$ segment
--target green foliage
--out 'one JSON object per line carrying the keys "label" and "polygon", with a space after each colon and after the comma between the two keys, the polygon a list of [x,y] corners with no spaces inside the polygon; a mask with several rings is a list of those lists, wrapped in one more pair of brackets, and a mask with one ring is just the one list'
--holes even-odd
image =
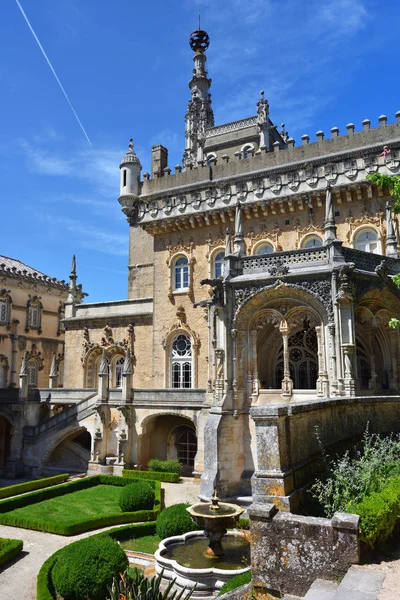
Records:
{"label": "green foliage", "polygon": [[0,538],[0,567],[14,558],[22,551],[23,547],[23,541],[14,539],[10,539]]}
{"label": "green foliage", "polygon": [[156,531],[158,536],[162,539],[177,535],[181,535],[187,532],[195,531],[199,528],[192,520],[186,509],[191,505],[182,503],[180,504],[176,504],[164,509],[158,517],[156,523]]}
{"label": "green foliage", "polygon": [[171,581],[165,590],[161,591],[162,572],[156,577],[146,578],[141,570],[135,569],[136,570],[125,571],[119,578],[115,578],[109,592],[108,600],[119,600],[123,598],[127,600],[189,600],[192,594],[192,591],[183,590],[170,592],[176,580]]}
{"label": "green foliage", "polygon": [[63,553],[58,558],[52,570],[52,579],[55,591],[62,597],[69,600],[81,600],[86,597],[92,600],[104,600],[108,587],[112,584],[113,578],[126,569],[128,565],[128,560],[122,547],[114,540],[109,537],[94,537],[81,540],[80,545],[73,544],[65,548]]}
{"label": "green foliage", "polygon": [[173,459],[165,460],[151,459],[148,464],[149,471],[165,473],[174,473],[180,475],[181,473],[181,466],[178,460],[171,460]]}
{"label": "green foliage", "polygon": [[[62,548],[49,557],[42,566],[39,572],[37,580],[37,600],[55,600],[56,595],[52,581],[52,570],[59,556],[61,561],[65,548]],[[154,535],[156,525],[154,521],[147,523],[137,523],[123,526],[93,535],[90,539],[101,537],[110,537],[115,540],[122,541],[129,539],[138,538],[145,536]],[[80,545],[81,541],[77,541],[67,546],[69,548],[74,545]]]}
{"label": "green foliage", "polygon": [[180,475],[177,473],[168,473],[153,471],[148,471],[126,470],[124,469],[122,473],[123,477],[126,478],[153,480],[161,481],[165,482],[176,483],[180,481]]}
{"label": "green foliage", "polygon": [[221,596],[237,588],[247,584],[251,582],[251,570],[246,572],[235,576],[223,585],[220,590],[218,596]]}
{"label": "green foliage", "polygon": [[145,510],[153,507],[155,496],[154,487],[151,485],[153,482],[137,480],[137,481],[123,488],[120,494],[119,501],[119,506],[123,512],[132,512],[138,510]]}
{"label": "green foliage", "polygon": [[39,479],[18,484],[1,488],[0,489],[0,499],[6,498],[32,491],[48,487],[57,484],[61,483],[69,479],[69,474],[60,474],[52,477]]}
{"label": "green foliage", "polygon": [[[121,512],[118,503],[119,494],[113,492],[111,486],[128,486],[132,484],[132,480],[119,477],[107,476],[94,476],[38,492],[0,502],[0,523],[64,535],[72,535],[86,531],[120,523],[147,521],[155,520],[161,508],[161,486],[159,482],[148,482],[148,485],[153,486],[155,495],[154,506],[146,510],[139,510],[132,512]],[[86,489],[86,493],[70,494],[82,488]],[[88,488],[100,485],[95,491]],[[57,496],[69,494],[62,499]],[[7,507],[8,513],[3,509]]]}
{"label": "green foliage", "polygon": [[388,188],[390,193],[395,199],[392,208],[393,208],[393,212],[397,214],[400,213],[400,175],[388,175],[376,173],[371,173],[365,178],[369,181],[374,183],[379,186],[383,188]]}
{"label": "green foliage", "polygon": [[351,454],[348,450],[342,457],[332,460],[327,466],[328,476],[318,480],[311,488],[312,495],[317,498],[324,510],[325,515],[330,517],[337,511],[348,511],[350,505],[361,502],[366,497],[382,489],[387,478],[394,477],[400,473],[400,435],[392,435],[385,437],[375,434],[369,434],[368,427],[362,439],[361,449],[355,446]]}
{"label": "green foliage", "polygon": [[250,528],[250,522],[248,518],[241,517],[238,519],[237,526],[240,529],[249,530]]}
{"label": "green foliage", "polygon": [[396,477],[391,479],[385,487],[380,491],[376,492],[365,498],[361,502],[352,504],[348,508],[349,512],[360,515],[360,538],[372,547],[379,541],[383,541],[389,537],[393,531],[400,511],[400,477]]}

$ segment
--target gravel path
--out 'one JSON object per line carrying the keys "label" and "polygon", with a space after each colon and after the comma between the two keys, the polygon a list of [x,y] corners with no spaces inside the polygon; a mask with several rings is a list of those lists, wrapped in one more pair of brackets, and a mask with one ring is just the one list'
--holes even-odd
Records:
{"label": "gravel path", "polygon": [[[0,600],[36,600],[36,583],[37,575],[43,563],[57,550],[73,542],[107,529],[88,532],[79,535],[67,537],[8,526],[0,525],[0,537],[18,539],[23,540],[24,544],[23,552],[17,558],[0,569]],[[193,479],[185,478],[180,484],[163,483],[165,507],[180,502],[194,503],[198,501],[199,487],[199,482]]]}

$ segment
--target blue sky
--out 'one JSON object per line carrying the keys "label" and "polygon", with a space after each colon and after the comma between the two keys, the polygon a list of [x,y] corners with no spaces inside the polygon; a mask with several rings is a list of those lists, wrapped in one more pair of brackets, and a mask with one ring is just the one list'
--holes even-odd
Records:
{"label": "blue sky", "polygon": [[[67,280],[73,252],[77,255],[78,277],[92,302],[126,298],[128,226],[117,202],[119,187],[119,163],[132,135],[144,172],[150,170],[151,146],[159,142],[168,147],[171,168],[182,160],[184,116],[189,97],[188,82],[191,76],[192,55],[187,38],[197,26],[197,0],[163,0],[120,2],[101,0],[19,0],[62,83],[93,145],[88,143],[14,0],[2,0],[0,26],[3,49],[0,58],[1,113],[0,164],[0,196],[2,221],[0,253],[18,259],[52,276]],[[313,141],[319,128],[328,136],[335,125],[344,133],[346,124],[353,121],[359,130],[363,119],[368,117],[376,127],[378,116],[384,112],[393,123],[395,111],[400,109],[398,67],[398,41],[400,34],[398,1],[386,0],[201,0],[202,24],[212,39],[207,55],[216,124],[253,115],[261,88],[270,102],[271,119],[279,125],[283,122],[298,144],[302,134],[308,133]]]}

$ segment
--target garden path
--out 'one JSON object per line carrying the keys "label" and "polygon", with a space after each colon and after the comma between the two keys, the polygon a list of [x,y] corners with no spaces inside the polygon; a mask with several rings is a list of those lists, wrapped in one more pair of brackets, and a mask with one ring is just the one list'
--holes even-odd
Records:
{"label": "garden path", "polygon": [[[18,539],[23,540],[24,544],[23,552],[15,559],[0,569],[0,600],[36,600],[36,581],[39,570],[46,559],[59,549],[73,542],[111,528],[109,527],[100,530],[87,532],[79,535],[66,537],[57,535],[8,526],[0,525],[0,537]],[[199,487],[199,482],[189,478],[184,478],[179,484],[161,483],[164,490],[164,500],[165,506],[181,502],[193,503],[198,501]]]}

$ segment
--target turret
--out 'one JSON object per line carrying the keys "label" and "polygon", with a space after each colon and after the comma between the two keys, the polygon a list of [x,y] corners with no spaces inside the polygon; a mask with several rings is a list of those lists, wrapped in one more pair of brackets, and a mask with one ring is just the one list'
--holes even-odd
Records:
{"label": "turret", "polygon": [[193,76],[189,84],[191,95],[185,120],[185,133],[186,141],[183,162],[183,167],[191,167],[195,166],[204,159],[204,147],[206,139],[206,129],[215,125],[213,111],[211,107],[211,95],[209,92],[211,84],[211,80],[207,76],[205,52],[209,45],[209,38],[208,34],[200,28],[191,34],[189,42],[191,49],[196,52],[193,59],[194,63]]}
{"label": "turret", "polygon": [[131,195],[138,196],[139,194],[140,172],[142,168],[140,161],[135,152],[132,138],[131,137],[128,151],[122,160],[120,166],[120,197]]}

